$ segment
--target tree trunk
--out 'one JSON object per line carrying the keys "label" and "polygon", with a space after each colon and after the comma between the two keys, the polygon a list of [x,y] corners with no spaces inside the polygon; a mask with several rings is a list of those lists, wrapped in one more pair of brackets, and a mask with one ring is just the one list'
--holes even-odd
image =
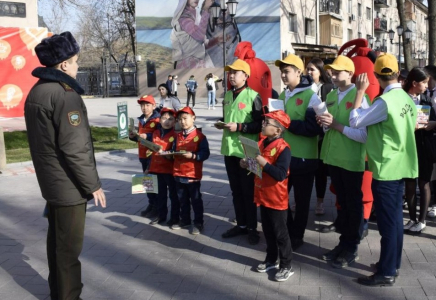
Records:
{"label": "tree trunk", "polygon": [[[404,7],[404,0],[397,0],[397,7],[400,23],[400,24],[403,28],[403,32],[401,40],[401,45],[403,50],[404,58],[404,63],[402,67],[408,70],[410,70],[413,68],[413,64],[411,54],[412,46],[411,41],[407,42],[405,38],[405,32],[407,28],[407,24],[406,19]],[[398,58],[400,62],[401,60],[401,56]]]}
{"label": "tree trunk", "polygon": [[429,62],[427,63],[430,65],[435,65],[436,63],[436,2],[433,0],[428,0],[428,37],[429,41],[428,58]]}

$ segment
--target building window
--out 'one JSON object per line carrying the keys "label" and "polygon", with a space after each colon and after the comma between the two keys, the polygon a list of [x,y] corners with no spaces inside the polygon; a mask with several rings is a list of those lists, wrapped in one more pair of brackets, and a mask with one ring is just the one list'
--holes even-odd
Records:
{"label": "building window", "polygon": [[362,17],[362,7],[361,3],[358,3],[358,17]]}
{"label": "building window", "polygon": [[336,37],[342,37],[341,30],[341,26],[338,25],[340,24],[333,24],[332,27],[332,35]]}
{"label": "building window", "polygon": [[297,32],[297,15],[295,14],[290,13],[289,16],[289,31],[292,32]]}
{"label": "building window", "polygon": [[366,16],[367,20],[372,20],[371,12],[371,8],[367,7],[366,10]]}
{"label": "building window", "polygon": [[352,0],[348,0],[348,14],[352,14]]}
{"label": "building window", "polygon": [[366,35],[366,40],[369,41],[369,40],[371,36],[372,35]]}
{"label": "building window", "polygon": [[306,18],[305,19],[305,35],[312,36],[314,36],[314,20]]}
{"label": "building window", "polygon": [[352,40],[353,38],[353,33],[352,29],[348,29],[348,41]]}

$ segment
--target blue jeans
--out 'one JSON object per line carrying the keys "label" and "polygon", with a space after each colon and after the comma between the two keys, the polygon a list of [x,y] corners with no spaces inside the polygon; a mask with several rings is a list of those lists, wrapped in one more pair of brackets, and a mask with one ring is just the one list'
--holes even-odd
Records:
{"label": "blue jeans", "polygon": [[396,269],[400,269],[403,244],[403,198],[404,180],[382,181],[374,179],[372,181],[372,190],[374,198],[374,203],[377,220],[378,229],[381,236],[381,249],[379,263],[377,273],[384,276],[395,276]]}
{"label": "blue jeans", "polygon": [[216,91],[212,90],[208,91],[208,107],[214,107],[215,105],[215,99]]}
{"label": "blue jeans", "polygon": [[169,196],[171,203],[171,219],[178,222],[180,217],[180,204],[177,196],[176,185],[174,178],[171,174],[157,174],[158,182],[158,191],[157,202],[159,217],[161,219],[166,219],[168,211],[167,202],[167,196],[169,191]]}

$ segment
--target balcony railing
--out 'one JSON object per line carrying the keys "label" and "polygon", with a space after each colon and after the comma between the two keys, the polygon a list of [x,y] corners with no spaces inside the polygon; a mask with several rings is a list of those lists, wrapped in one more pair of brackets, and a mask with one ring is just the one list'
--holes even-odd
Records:
{"label": "balcony railing", "polygon": [[388,8],[389,6],[387,2],[387,0],[374,0],[374,5],[377,7]]}
{"label": "balcony railing", "polygon": [[330,13],[334,13],[339,14],[340,2],[340,0],[321,0],[320,3],[320,12]]}
{"label": "balcony railing", "polygon": [[387,21],[386,19],[376,18],[374,20],[374,30],[381,31],[387,31]]}

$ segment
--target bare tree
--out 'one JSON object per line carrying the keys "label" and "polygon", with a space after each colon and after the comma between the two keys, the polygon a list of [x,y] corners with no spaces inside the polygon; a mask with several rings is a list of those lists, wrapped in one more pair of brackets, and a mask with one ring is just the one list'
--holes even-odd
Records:
{"label": "bare tree", "polygon": [[[400,21],[400,25],[404,28],[402,35],[402,42],[404,58],[404,66],[407,70],[411,70],[413,68],[412,55],[411,56],[412,50],[412,45],[410,42],[406,42],[405,36],[405,30],[407,29],[407,25],[404,7],[404,0],[397,0],[397,8]],[[401,55],[398,59],[401,61]]]}

